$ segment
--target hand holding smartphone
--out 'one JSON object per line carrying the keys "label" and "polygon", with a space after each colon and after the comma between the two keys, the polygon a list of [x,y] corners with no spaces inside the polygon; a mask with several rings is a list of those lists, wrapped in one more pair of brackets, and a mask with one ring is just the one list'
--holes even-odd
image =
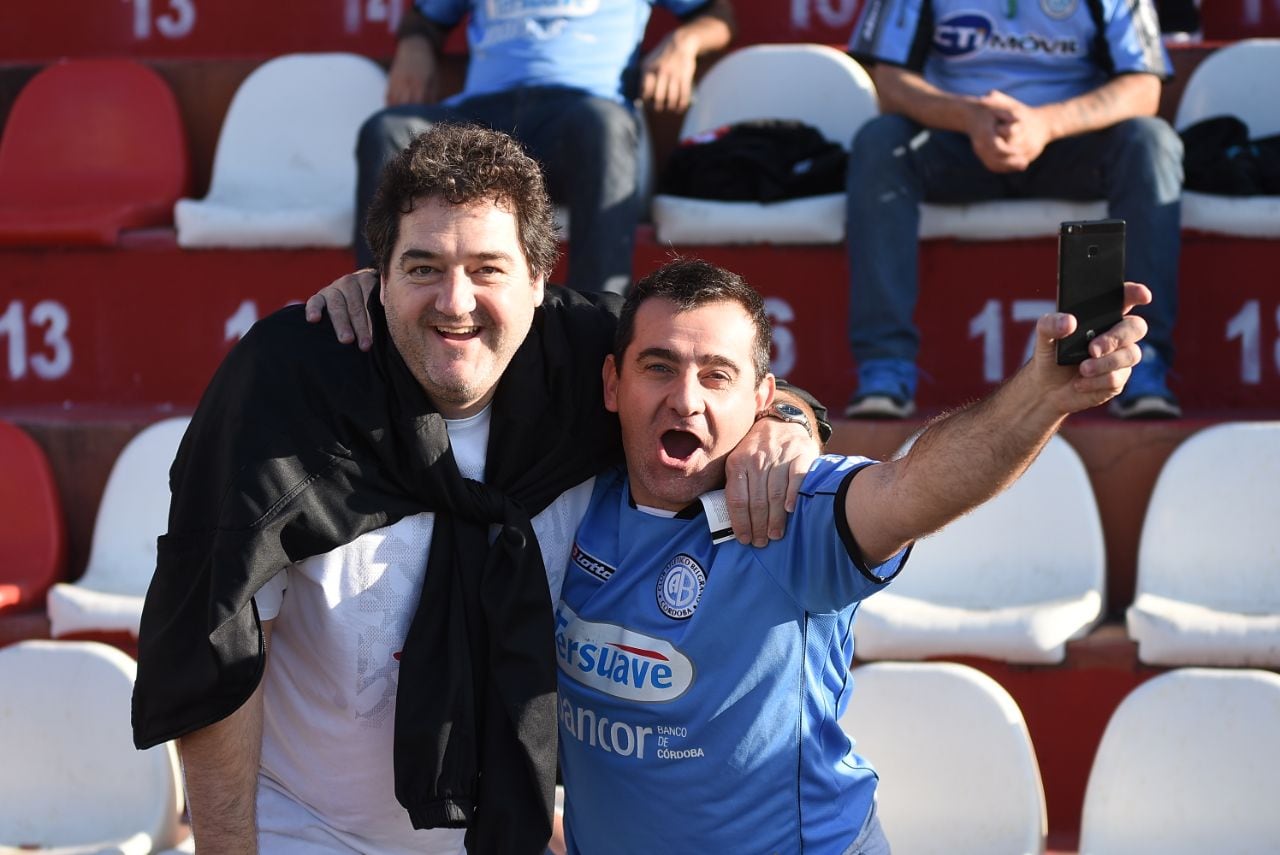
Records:
{"label": "hand holding smartphone", "polygon": [[1059,234],[1058,311],[1074,315],[1078,322],[1076,331],[1057,342],[1057,364],[1062,365],[1078,364],[1088,357],[1088,345],[1092,338],[1118,324],[1124,313],[1125,221],[1118,219],[1062,222]]}

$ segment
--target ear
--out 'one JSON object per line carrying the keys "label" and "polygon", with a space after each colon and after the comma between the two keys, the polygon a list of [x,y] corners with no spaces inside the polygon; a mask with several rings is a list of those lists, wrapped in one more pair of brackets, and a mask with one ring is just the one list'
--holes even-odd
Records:
{"label": "ear", "polygon": [[603,364],[602,372],[604,403],[607,410],[614,413],[618,412],[617,396],[619,377],[615,358],[613,354],[608,354]]}
{"label": "ear", "polygon": [[387,282],[385,274],[381,274],[379,281],[379,301],[385,308],[385,297],[387,290]]}
{"label": "ear", "polygon": [[539,276],[534,279],[533,284],[534,291],[533,296],[533,305],[536,307],[542,305],[545,298],[545,286],[546,280],[545,276]]}
{"label": "ear", "polygon": [[756,400],[756,413],[764,412],[773,402],[776,394],[776,382],[775,377],[772,373],[768,373],[757,386],[755,394]]}

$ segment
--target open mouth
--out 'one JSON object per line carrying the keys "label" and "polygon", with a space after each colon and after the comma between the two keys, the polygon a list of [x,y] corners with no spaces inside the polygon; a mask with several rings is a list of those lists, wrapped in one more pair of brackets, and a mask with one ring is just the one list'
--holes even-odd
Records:
{"label": "open mouth", "polygon": [[702,443],[695,435],[687,431],[675,430],[669,430],[662,434],[661,441],[665,454],[672,459],[682,461],[687,460],[701,448]]}
{"label": "open mouth", "polygon": [[434,329],[444,340],[460,342],[471,340],[479,336],[480,332],[480,327],[476,326],[436,326]]}

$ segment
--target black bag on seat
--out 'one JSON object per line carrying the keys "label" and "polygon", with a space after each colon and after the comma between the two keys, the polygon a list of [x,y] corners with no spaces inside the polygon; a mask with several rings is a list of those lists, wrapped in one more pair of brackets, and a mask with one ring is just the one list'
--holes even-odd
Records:
{"label": "black bag on seat", "polygon": [[660,182],[659,192],[664,194],[727,201],[771,202],[801,197],[843,192],[847,154],[840,145],[826,140],[818,130],[802,122],[786,120],[753,120],[725,126],[686,140],[674,151]]}

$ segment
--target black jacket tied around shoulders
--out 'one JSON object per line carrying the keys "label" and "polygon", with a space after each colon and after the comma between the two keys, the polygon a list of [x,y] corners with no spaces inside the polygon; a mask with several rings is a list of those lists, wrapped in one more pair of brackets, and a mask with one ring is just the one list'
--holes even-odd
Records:
{"label": "black jacket tied around shoulders", "polygon": [[[599,367],[611,344],[618,301],[550,288],[531,330],[499,384],[494,401],[484,484],[463,478],[455,465],[443,421],[390,342],[377,294],[369,302],[376,340],[370,353],[337,343],[328,324],[307,325],[300,307],[286,308],[256,325],[228,356],[207,388],[172,466],[169,532],[158,540],[158,564],[142,615],[133,717],[135,743],[145,748],[217,722],[242,705],[261,680],[266,656],[252,595],[281,569],[416,513],[434,511],[436,519],[423,591],[403,646],[398,687],[394,750],[396,794],[417,827],[466,827],[470,853],[540,853],[548,840],[556,760],[556,673],[550,593],[531,519],[565,491],[622,459],[616,418],[603,409]],[[491,545],[489,526],[500,529]]]}

